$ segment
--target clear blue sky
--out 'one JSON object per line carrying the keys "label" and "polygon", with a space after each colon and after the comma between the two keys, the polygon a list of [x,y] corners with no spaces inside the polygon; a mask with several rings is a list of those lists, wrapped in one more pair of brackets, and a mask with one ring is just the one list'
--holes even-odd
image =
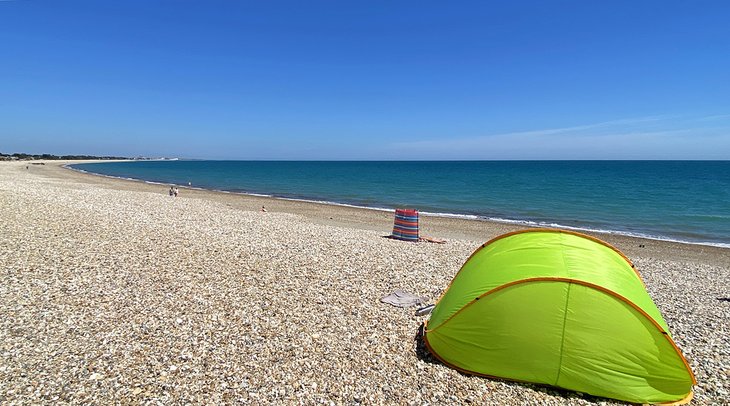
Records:
{"label": "clear blue sky", "polygon": [[18,0],[0,2],[0,152],[166,156],[219,159],[730,159],[730,1],[517,1],[513,2],[273,1],[116,1]]}

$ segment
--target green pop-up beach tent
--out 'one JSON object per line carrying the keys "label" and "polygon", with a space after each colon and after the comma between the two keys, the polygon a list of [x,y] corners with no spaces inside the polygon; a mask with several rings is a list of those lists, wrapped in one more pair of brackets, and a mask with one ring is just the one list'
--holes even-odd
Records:
{"label": "green pop-up beach tent", "polygon": [[444,363],[463,372],[506,379],[538,383],[631,402],[646,403],[679,402],[690,401],[695,378],[685,359],[671,338],[667,324],[648,294],[642,281],[629,259],[612,246],[592,237],[567,231],[550,229],[533,229],[503,235],[488,242],[474,252],[455,277],[436,305],[425,327],[424,340],[430,351]]}

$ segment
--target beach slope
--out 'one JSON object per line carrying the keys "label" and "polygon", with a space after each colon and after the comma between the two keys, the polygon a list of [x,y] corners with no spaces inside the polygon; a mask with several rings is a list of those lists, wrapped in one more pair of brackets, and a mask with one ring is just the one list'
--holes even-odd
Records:
{"label": "beach slope", "polygon": [[[262,403],[527,404],[586,404],[615,402],[535,385],[466,376],[435,361],[414,338],[423,319],[412,311],[382,304],[379,299],[399,288],[435,302],[468,256],[484,242],[515,227],[498,223],[427,217],[422,219],[424,233],[449,240],[446,244],[408,243],[384,238],[393,226],[391,213],[228,194],[181,188],[179,198],[167,196],[167,186],[111,179],[73,172],[52,161],[38,166],[20,162],[0,162],[0,393],[2,403],[138,403],[148,401],[168,403]],[[694,403],[727,403],[730,389],[727,372],[730,368],[730,249],[598,235],[618,247],[633,260],[697,378]],[[265,204],[269,212],[258,211]]]}

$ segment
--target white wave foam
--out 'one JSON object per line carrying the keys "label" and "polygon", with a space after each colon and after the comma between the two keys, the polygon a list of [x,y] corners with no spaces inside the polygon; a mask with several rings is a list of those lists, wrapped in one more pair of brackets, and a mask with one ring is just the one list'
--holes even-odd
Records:
{"label": "white wave foam", "polygon": [[435,217],[454,218],[472,220],[482,220],[485,218],[475,215],[465,214],[449,213],[429,212],[423,211],[418,212],[424,215]]}
{"label": "white wave foam", "polygon": [[700,241],[682,240],[665,236],[618,230],[572,226],[548,222],[541,222],[525,220],[515,220],[489,217],[487,220],[496,222],[522,225],[530,227],[539,227],[556,228],[576,231],[591,232],[614,235],[620,235],[629,237],[646,239],[670,242],[695,245],[711,246],[723,248],[730,248],[730,243],[724,243],[705,241]]}
{"label": "white wave foam", "polygon": [[292,201],[321,204],[337,206],[371,210],[391,212],[395,209],[389,208],[378,207],[362,206],[356,205],[330,201],[318,200],[304,199],[298,198],[276,197],[272,197],[281,200]]}

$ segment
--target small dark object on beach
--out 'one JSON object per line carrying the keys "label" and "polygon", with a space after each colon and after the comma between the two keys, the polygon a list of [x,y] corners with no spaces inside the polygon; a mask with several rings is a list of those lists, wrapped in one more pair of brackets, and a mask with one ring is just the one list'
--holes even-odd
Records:
{"label": "small dark object on beach", "polygon": [[640,249],[641,248],[645,248],[645,245],[643,244],[639,244]]}
{"label": "small dark object on beach", "polygon": [[418,316],[422,316],[428,314],[430,314],[435,307],[435,305],[434,304],[430,304],[428,305],[420,308],[416,310],[415,315]]}
{"label": "small dark object on beach", "polygon": [[721,297],[716,299],[720,301],[730,302],[730,298],[724,297],[726,298]]}

